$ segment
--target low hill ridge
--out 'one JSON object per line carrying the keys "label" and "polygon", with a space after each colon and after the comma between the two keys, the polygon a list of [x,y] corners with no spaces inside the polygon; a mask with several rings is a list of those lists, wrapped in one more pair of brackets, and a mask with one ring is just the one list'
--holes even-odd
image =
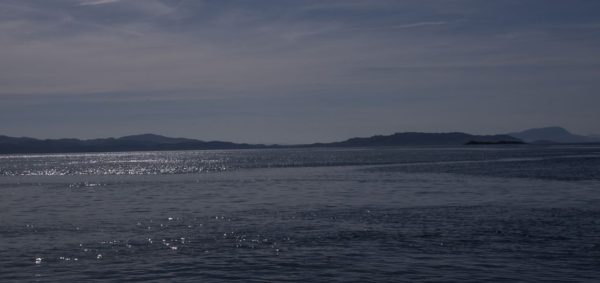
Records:
{"label": "low hill ridge", "polygon": [[0,136],[0,153],[49,153],[82,152],[139,151],[172,150],[198,150],[221,149],[237,149],[260,148],[267,147],[264,145],[254,145],[242,143],[236,143],[220,141],[205,141],[183,138],[174,138],[153,134],[142,134],[140,135],[134,135],[117,138],[109,138],[82,140],[78,139],[47,139],[19,138],[4,136]]}
{"label": "low hill ridge", "polygon": [[117,138],[107,138],[83,140],[77,139],[39,139],[23,137],[10,137],[0,135],[0,154],[19,153],[48,153],[81,152],[137,151],[176,150],[242,149],[271,148],[339,147],[369,147],[392,146],[458,146],[467,144],[472,145],[506,145],[536,142],[545,143],[584,143],[600,141],[594,137],[575,135],[560,127],[547,127],[527,130],[515,133],[496,135],[476,135],[459,132],[435,133],[413,132],[400,132],[389,135],[376,135],[369,137],[357,137],[338,142],[305,144],[287,146],[279,145],[251,144],[220,141],[207,141],[185,138],[175,138],[149,133],[125,136]]}
{"label": "low hill ridge", "polygon": [[144,142],[163,143],[171,143],[169,144],[188,142],[198,142],[199,140],[190,139],[186,138],[176,138],[168,137],[160,135],[148,133],[144,134],[142,134],[125,136],[118,138],[119,140],[138,141]]}
{"label": "low hill ridge", "polygon": [[462,145],[471,142],[520,142],[520,140],[511,136],[505,135],[473,135],[459,132],[441,133],[404,132],[390,135],[377,135],[369,137],[359,138],[352,138],[341,142],[325,143],[318,143],[310,145],[311,146],[344,147],[379,146],[408,146],[431,145]]}

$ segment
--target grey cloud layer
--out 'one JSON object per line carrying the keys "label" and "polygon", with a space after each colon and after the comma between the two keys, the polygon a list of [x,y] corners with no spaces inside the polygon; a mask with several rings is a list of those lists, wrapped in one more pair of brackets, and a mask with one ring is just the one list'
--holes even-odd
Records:
{"label": "grey cloud layer", "polygon": [[[453,112],[471,109],[472,115],[482,115],[478,109],[488,106],[491,100],[498,100],[504,111],[536,123],[562,123],[582,131],[595,131],[591,123],[578,121],[590,116],[588,104],[600,102],[597,97],[600,57],[596,56],[600,44],[600,1],[518,1],[252,1],[132,0],[12,1],[0,2],[0,60],[4,69],[0,72],[0,99],[35,99],[42,96],[54,97],[72,95],[67,101],[89,99],[90,94],[112,94],[110,100],[136,101],[147,100],[185,101],[253,99],[258,100],[306,97],[306,109],[319,109],[322,101],[334,101],[339,118],[320,113],[334,125],[342,124],[361,108],[365,117],[374,117],[359,132],[368,132],[369,123],[385,130],[410,127],[408,123],[385,122],[413,117],[441,105],[453,108]],[[429,113],[411,124],[416,129],[445,130],[462,124],[467,129],[483,131],[486,125],[466,124],[468,119],[452,113]],[[555,104],[535,107],[510,106],[520,101],[526,102],[547,101],[563,105],[562,115],[579,117],[558,119],[547,117],[557,110]],[[223,113],[248,113],[235,102],[223,107]],[[266,113],[276,112],[267,103],[255,105],[251,112]],[[496,123],[491,131],[517,127],[515,119],[504,124]],[[340,131],[341,135],[358,129],[348,128]],[[299,119],[287,121],[293,126],[301,123]]]}

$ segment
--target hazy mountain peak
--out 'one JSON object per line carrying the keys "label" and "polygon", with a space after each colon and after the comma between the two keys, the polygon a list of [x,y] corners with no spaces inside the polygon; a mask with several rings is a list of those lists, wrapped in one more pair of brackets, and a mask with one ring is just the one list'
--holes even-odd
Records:
{"label": "hazy mountain peak", "polygon": [[521,132],[531,133],[535,133],[552,134],[573,134],[569,132],[569,131],[562,127],[556,126],[551,126],[549,127],[545,127],[528,129]]}
{"label": "hazy mountain peak", "polygon": [[577,143],[596,142],[599,140],[594,138],[586,136],[574,134],[562,127],[556,126],[549,127],[535,128],[524,130],[520,132],[511,133],[507,134],[523,140],[527,142],[537,142],[542,141],[546,142],[567,143]]}

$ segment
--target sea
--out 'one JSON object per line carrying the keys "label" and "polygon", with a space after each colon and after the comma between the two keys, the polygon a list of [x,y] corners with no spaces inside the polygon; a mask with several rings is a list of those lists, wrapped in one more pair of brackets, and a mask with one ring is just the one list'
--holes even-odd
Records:
{"label": "sea", "polygon": [[553,146],[510,145],[492,146],[280,149],[0,155],[0,282],[411,282],[600,282],[600,146]]}

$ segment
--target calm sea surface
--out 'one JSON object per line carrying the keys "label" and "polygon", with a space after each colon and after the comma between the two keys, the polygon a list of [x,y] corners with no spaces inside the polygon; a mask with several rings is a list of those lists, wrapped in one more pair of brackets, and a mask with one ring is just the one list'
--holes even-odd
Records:
{"label": "calm sea surface", "polygon": [[0,155],[0,281],[158,281],[196,282],[217,281],[264,282],[300,282],[473,281],[600,282],[600,147],[584,146],[518,147],[402,148],[370,149],[312,149],[146,152],[45,155]]}

